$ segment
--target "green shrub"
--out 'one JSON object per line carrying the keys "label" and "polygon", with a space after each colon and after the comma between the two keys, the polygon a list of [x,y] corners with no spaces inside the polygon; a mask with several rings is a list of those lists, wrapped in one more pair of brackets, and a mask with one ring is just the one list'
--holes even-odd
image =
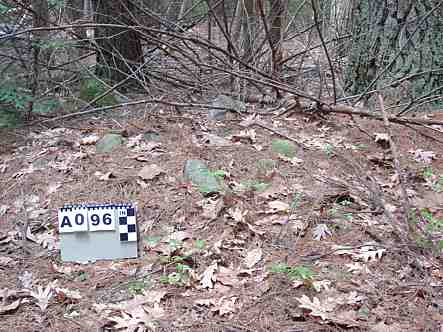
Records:
{"label": "green shrub", "polygon": [[295,151],[296,149],[295,144],[287,140],[281,139],[274,139],[272,142],[272,150],[284,156],[289,158],[293,158],[295,155]]}
{"label": "green shrub", "polygon": [[[81,80],[80,85],[80,99],[81,99],[87,102],[91,102],[94,99],[108,90],[105,84],[98,80],[91,78]],[[94,106],[101,106],[99,107],[114,105],[118,103],[116,97],[111,93],[110,93],[96,102]]]}

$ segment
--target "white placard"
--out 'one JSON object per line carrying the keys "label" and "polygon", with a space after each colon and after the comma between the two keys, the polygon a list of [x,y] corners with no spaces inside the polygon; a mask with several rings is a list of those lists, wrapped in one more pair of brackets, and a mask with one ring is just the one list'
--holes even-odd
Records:
{"label": "white placard", "polygon": [[58,217],[59,231],[60,233],[83,232],[88,231],[88,215],[86,207],[65,207],[58,210]]}
{"label": "white placard", "polygon": [[115,230],[116,221],[115,210],[114,206],[95,206],[93,207],[88,207],[88,213],[89,231],[93,232],[94,231],[110,231]]}

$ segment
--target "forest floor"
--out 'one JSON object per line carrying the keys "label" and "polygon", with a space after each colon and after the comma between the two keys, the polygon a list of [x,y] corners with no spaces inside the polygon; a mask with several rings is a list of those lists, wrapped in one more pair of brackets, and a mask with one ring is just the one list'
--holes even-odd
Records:
{"label": "forest floor", "polygon": [[[404,186],[422,236],[410,241],[402,241],[406,228],[402,212],[406,202],[384,134],[386,129],[381,121],[332,115],[290,114],[286,116],[261,115],[259,125],[241,126],[242,117],[233,113],[221,121],[209,121],[204,112],[176,113],[161,107],[152,112],[133,109],[66,121],[50,128],[41,126],[1,131],[0,188],[0,306],[1,331],[217,331],[233,332],[248,331],[443,331],[443,275],[442,252],[429,245],[441,237],[443,218],[443,159],[442,128],[407,127],[398,125],[391,126],[404,178]],[[139,258],[83,263],[61,262],[57,210],[66,203],[121,201],[136,203],[139,238]],[[224,185],[220,194],[206,195],[183,177],[184,164],[191,159],[203,160]],[[96,152],[95,140],[110,132],[123,133],[126,142],[107,153]],[[298,144],[282,142],[285,137],[293,138]],[[139,173],[147,165],[148,174]]]}

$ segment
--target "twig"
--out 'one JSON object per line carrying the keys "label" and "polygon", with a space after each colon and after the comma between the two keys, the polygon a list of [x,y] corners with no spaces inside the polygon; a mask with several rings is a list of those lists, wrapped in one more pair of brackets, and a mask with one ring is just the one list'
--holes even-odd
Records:
{"label": "twig", "polygon": [[324,52],[327,59],[330,70],[333,89],[333,94],[334,102],[335,104],[337,99],[336,92],[336,82],[335,73],[331,59],[324,39],[319,23],[318,16],[318,9],[317,5],[316,0],[311,0],[311,2],[313,13],[315,24]]}
{"label": "twig", "polygon": [[250,124],[252,125],[256,125],[273,133],[295,143],[300,147],[304,148],[304,146],[295,139],[274,129],[265,125],[262,123],[258,121],[254,121]]}
{"label": "twig", "polygon": [[[378,115],[365,111],[361,111],[354,107],[345,105],[334,105],[336,106],[323,107],[321,111],[328,113],[337,113],[353,115],[358,115],[358,116],[371,118],[377,120],[384,121],[383,116]],[[413,118],[409,117],[404,117],[398,118],[400,117],[387,116],[387,121],[393,123],[404,124],[427,125],[443,125],[443,121],[430,120]]]}
{"label": "twig", "polygon": [[412,225],[409,221],[408,215],[411,210],[411,205],[405,186],[405,181],[399,160],[399,155],[397,147],[393,138],[393,134],[388,120],[388,117],[385,110],[383,97],[382,97],[381,93],[377,93],[378,99],[380,104],[380,108],[382,113],[386,130],[389,136],[390,147],[392,152],[394,168],[397,174],[399,181],[399,185],[401,190],[401,194],[403,199],[403,204],[401,205],[403,210],[403,215],[404,221],[408,227],[409,235],[416,233]]}
{"label": "twig", "polygon": [[[143,99],[130,102],[123,103],[107,106],[85,110],[68,114],[37,122],[38,123],[43,123],[57,121],[75,117],[88,114],[99,112],[106,111],[118,108],[143,104],[162,104],[170,106],[181,107],[187,107],[209,109],[218,109],[227,110],[231,111],[238,112],[238,110],[226,107],[219,107],[212,105],[207,104],[187,103],[178,103],[165,101],[161,99],[155,98],[148,99]],[[30,125],[36,124],[35,122]]]}

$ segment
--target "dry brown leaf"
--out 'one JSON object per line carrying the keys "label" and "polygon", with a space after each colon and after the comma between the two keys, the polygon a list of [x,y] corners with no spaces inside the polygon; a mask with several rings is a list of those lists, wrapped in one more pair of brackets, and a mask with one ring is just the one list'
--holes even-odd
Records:
{"label": "dry brown leaf", "polygon": [[414,154],[414,159],[415,161],[427,164],[431,163],[434,158],[435,160],[436,154],[432,151],[425,151],[421,149],[416,149],[418,150],[411,150],[407,152]]}
{"label": "dry brown leaf", "polygon": [[256,137],[257,135],[255,130],[253,129],[245,129],[231,136],[231,140],[234,142],[237,142],[243,140],[247,140],[251,143],[255,143],[257,138]]}
{"label": "dry brown leaf", "polygon": [[15,265],[15,261],[11,258],[4,256],[0,256],[0,266],[4,266]]}
{"label": "dry brown leaf", "polygon": [[212,198],[207,198],[197,204],[202,207],[203,211],[202,217],[209,219],[211,221],[217,218],[224,207],[224,200],[219,197],[214,199]]}
{"label": "dry brown leaf", "polygon": [[55,288],[54,289],[55,293],[60,296],[61,295],[64,297],[71,299],[78,300],[80,300],[82,297],[79,291],[72,290],[65,288],[61,288],[57,287]]}
{"label": "dry brown leaf", "polygon": [[256,226],[249,223],[246,223],[248,227],[249,230],[253,233],[258,235],[262,235],[266,234],[266,231],[260,229]]}
{"label": "dry brown leaf", "polygon": [[229,215],[237,222],[243,222],[245,221],[245,217],[248,213],[248,211],[243,209],[241,206],[235,206],[237,207],[230,208],[228,211]]}
{"label": "dry brown leaf", "polygon": [[226,286],[237,286],[241,283],[240,282],[237,276],[238,272],[230,268],[228,268],[223,266],[219,266],[218,271],[216,275],[216,280],[222,284]]}
{"label": "dry brown leaf", "polygon": [[138,176],[144,180],[151,180],[163,173],[165,173],[165,170],[159,166],[155,164],[151,164],[153,165],[147,165],[142,168],[138,173]]}
{"label": "dry brown leaf", "polygon": [[332,283],[330,280],[322,280],[318,281],[314,281],[312,282],[312,286],[317,292],[321,292],[322,289],[324,289],[327,291],[329,290]]}
{"label": "dry brown leaf", "polygon": [[216,272],[218,268],[218,264],[216,262],[212,264],[207,268],[205,270],[200,277],[200,283],[202,288],[213,288],[214,286],[214,282],[216,281],[215,272]]}
{"label": "dry brown leaf", "polygon": [[251,268],[257,264],[262,258],[263,252],[261,248],[256,248],[249,251],[243,261],[244,265],[248,268]]}
{"label": "dry brown leaf", "polygon": [[107,317],[108,320],[113,322],[117,324],[113,326],[113,329],[118,330],[123,330],[123,329],[128,332],[143,331],[141,328],[145,323],[149,322],[149,316],[143,317],[132,316],[124,312],[121,312],[121,316],[113,316]]}
{"label": "dry brown leaf", "polygon": [[92,145],[97,143],[100,139],[101,138],[97,135],[90,135],[86,137],[85,137],[80,140],[80,145]]}
{"label": "dry brown leaf", "polygon": [[113,178],[117,178],[116,177],[112,172],[101,173],[103,172],[97,171],[93,174],[98,178],[99,181],[108,181]]}
{"label": "dry brown leaf", "polygon": [[273,213],[284,212],[288,212],[290,208],[288,204],[284,202],[277,200],[268,202],[269,210],[266,211],[266,213]]}
{"label": "dry brown leaf", "polygon": [[148,299],[148,301],[146,302],[153,303],[160,303],[167,293],[167,291],[163,291],[147,290],[143,290],[143,295],[147,297]]}
{"label": "dry brown leaf", "polygon": [[378,323],[369,330],[372,332],[394,332],[403,331],[402,326],[396,323],[389,325],[385,324],[385,322],[381,321]]}
{"label": "dry brown leaf", "polygon": [[236,302],[238,298],[237,297],[233,297],[229,298],[222,296],[219,300],[214,306],[215,307],[211,309],[211,311],[216,312],[218,312],[220,316],[223,316],[227,314],[235,312],[237,308],[236,303]]}
{"label": "dry brown leaf", "polygon": [[7,313],[11,311],[15,310],[19,307],[20,303],[20,299],[19,299],[7,305],[7,304],[0,303],[0,315],[3,314]]}
{"label": "dry brown leaf", "polygon": [[326,320],[330,318],[330,316],[329,312],[330,312],[334,309],[335,305],[330,303],[324,302],[322,303],[317,297],[313,297],[313,298],[312,302],[309,297],[305,295],[301,295],[303,297],[295,299],[300,303],[299,307],[302,308],[310,310],[310,315],[319,317],[323,319],[324,320]]}
{"label": "dry brown leaf", "polygon": [[162,241],[166,243],[169,243],[171,240],[174,241],[182,242],[187,239],[190,239],[192,236],[189,232],[185,231],[178,231],[169,235],[165,238]]}
{"label": "dry brown leaf", "polygon": [[209,299],[198,299],[194,301],[195,304],[209,307],[210,306],[214,305],[218,302],[215,299],[211,298]]}

